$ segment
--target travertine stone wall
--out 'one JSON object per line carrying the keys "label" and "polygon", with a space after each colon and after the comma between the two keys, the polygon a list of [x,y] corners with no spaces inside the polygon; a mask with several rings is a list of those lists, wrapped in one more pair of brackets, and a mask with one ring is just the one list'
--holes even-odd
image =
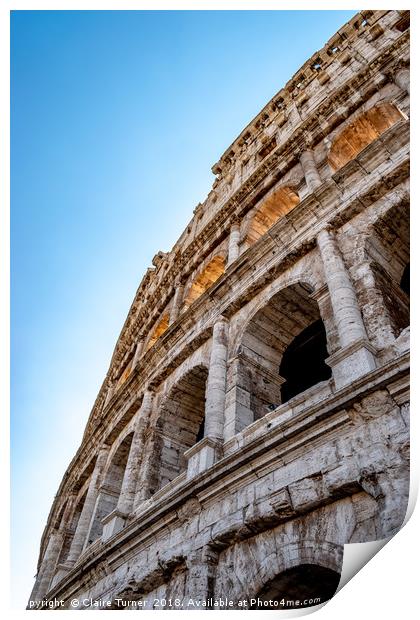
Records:
{"label": "travertine stone wall", "polygon": [[[81,446],[62,480],[42,538],[37,578],[30,600],[61,598],[69,608],[71,599],[91,599],[121,609],[134,602],[138,608],[162,608],[162,600],[174,600],[181,609],[218,608],[218,599],[226,599],[233,610],[257,597],[267,601],[289,588],[289,596],[308,595],[308,576],[325,598],[330,596],[341,571],[343,544],[384,538],[396,532],[404,520],[409,488],[408,374],[409,370],[409,188],[409,16],[405,11],[363,11],[347,24],[295,74],[233,142],[213,168],[215,182],[206,200],[195,207],[193,218],[171,251],[157,253],[137,292],[113,354],[110,367],[90,415]],[[295,390],[285,398],[288,381]]]}

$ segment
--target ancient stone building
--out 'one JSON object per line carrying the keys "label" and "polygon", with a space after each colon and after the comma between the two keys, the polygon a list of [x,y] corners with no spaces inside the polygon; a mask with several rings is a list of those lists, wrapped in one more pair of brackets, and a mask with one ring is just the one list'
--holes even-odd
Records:
{"label": "ancient stone building", "polygon": [[78,450],[60,485],[42,538],[37,578],[30,600],[62,600],[67,609],[76,598],[80,607],[100,605],[123,610],[129,602],[143,608],[217,606],[278,605],[299,599],[304,606],[329,599],[338,584],[344,543],[378,540],[398,531],[405,516],[409,484],[408,446],[409,284],[408,176],[409,172],[409,14],[405,11],[364,11],[345,24],[320,51],[316,52],[240,134],[214,166],[215,182],[205,202],[197,205],[190,223],[170,252],[158,252],[138,288]]}

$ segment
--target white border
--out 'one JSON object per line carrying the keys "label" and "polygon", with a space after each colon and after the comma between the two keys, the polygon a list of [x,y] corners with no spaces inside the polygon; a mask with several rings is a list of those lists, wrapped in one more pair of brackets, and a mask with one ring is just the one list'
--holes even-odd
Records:
{"label": "white border", "polygon": [[[130,0],[118,2],[114,0],[76,0],[69,2],[54,0],[39,2],[28,0],[3,0],[0,9],[0,62],[2,82],[0,90],[1,119],[0,124],[1,147],[0,152],[1,175],[0,188],[1,219],[0,226],[0,278],[2,289],[0,309],[0,340],[2,344],[0,360],[0,410],[3,423],[0,436],[0,460],[2,489],[9,489],[9,353],[10,349],[9,334],[9,291],[10,253],[9,222],[10,187],[9,180],[10,168],[9,147],[10,135],[9,110],[9,65],[10,59],[9,10],[139,10],[143,9],[166,10],[184,9],[241,10],[245,9],[318,10],[357,9],[338,0],[324,1],[317,4],[296,0],[292,3],[263,0],[258,1],[252,0],[172,1],[141,2]],[[420,517],[418,509],[402,531],[375,557],[325,606],[317,612],[320,619],[354,620],[355,614],[363,618],[390,618],[397,614],[400,618],[412,618],[417,611],[418,571],[416,540],[419,530]],[[396,1],[391,4],[380,2],[369,2],[367,9],[411,9],[412,49],[412,77],[419,74],[417,63],[417,9],[412,7],[413,3]],[[1,566],[0,581],[3,589],[2,610],[6,612],[9,604],[9,561],[4,559]],[[1,525],[3,536],[3,558],[9,558],[9,509],[1,512]],[[419,472],[418,446],[416,441],[412,454],[412,503],[417,493]],[[413,204],[412,227],[417,233],[419,204],[416,174],[412,186]],[[417,436],[418,424],[416,420],[417,386],[414,381],[413,392],[412,438]],[[415,322],[412,326],[412,342],[415,346],[412,361],[414,367],[413,376],[417,376],[418,357],[417,350],[417,330]],[[9,609],[9,616],[18,617],[28,612]],[[417,89],[414,83],[412,90],[414,102],[411,109],[416,110]],[[417,136],[417,123],[415,117],[412,121],[412,137]],[[283,615],[288,612],[257,612],[265,617],[269,614]],[[418,291],[413,289],[413,305],[417,308]],[[413,260],[417,265],[418,251],[413,243]],[[413,151],[414,163],[413,168],[417,170],[417,147]],[[161,612],[152,612],[154,617]],[[172,612],[179,615],[185,612]],[[240,612],[221,612],[231,614]]]}

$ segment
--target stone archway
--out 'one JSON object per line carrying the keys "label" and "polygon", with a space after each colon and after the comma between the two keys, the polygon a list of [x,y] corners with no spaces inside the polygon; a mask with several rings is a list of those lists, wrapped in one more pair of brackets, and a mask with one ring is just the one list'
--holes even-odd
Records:
{"label": "stone archway", "polygon": [[360,259],[354,271],[355,275],[355,285],[368,335],[374,346],[384,346],[384,343],[391,344],[410,323],[409,298],[409,273],[410,251],[409,205],[403,201],[394,205],[378,218],[370,228],[364,241],[363,252],[359,252]]}
{"label": "stone archway", "polygon": [[283,571],[265,584],[255,597],[250,600],[250,609],[271,609],[282,610],[309,607],[323,603],[331,599],[337,589],[341,575],[332,569],[316,564],[305,563]]}
{"label": "stone archway", "polygon": [[122,440],[111,459],[98,495],[95,509],[86,543],[86,547],[102,536],[103,528],[102,520],[116,508],[120,494],[133,436],[133,431]]}
{"label": "stone archway", "polygon": [[64,530],[64,535],[62,547],[57,561],[57,565],[61,564],[65,562],[69,554],[71,546],[74,536],[85,501],[87,493],[86,490],[76,503],[74,508],[73,513],[68,524]]}
{"label": "stone archway", "polygon": [[256,211],[251,220],[248,227],[245,241],[248,247],[255,242],[262,236],[282,217],[296,207],[300,200],[297,192],[287,185],[278,189],[265,199]]}
{"label": "stone archway", "polygon": [[183,310],[184,311],[209,288],[214,284],[225,271],[225,257],[221,255],[215,255],[196,277],[190,286],[184,301]]}
{"label": "stone archway", "polygon": [[[306,284],[297,283],[280,290],[269,299],[264,306],[259,308],[248,322],[242,336],[238,354],[234,361],[235,367],[231,374],[234,378],[236,385],[230,385],[228,389],[237,391],[238,409],[242,419],[238,430],[257,420],[296,394],[331,376],[331,370],[324,361],[328,354],[325,330],[322,323],[318,305],[311,295],[312,291]],[[320,347],[319,353],[308,358],[308,341],[313,341],[315,335],[315,344]],[[282,365],[283,377],[279,371],[284,355],[289,361],[289,366]],[[308,367],[308,359],[312,365],[317,361],[318,367]],[[227,398],[232,401],[232,392]]]}
{"label": "stone archway", "polygon": [[208,372],[207,368],[201,364],[190,369],[172,388],[162,405],[156,427],[153,464],[150,477],[151,481],[151,494],[164,486],[186,470],[188,464],[183,454],[203,437],[204,427],[206,385]]}
{"label": "stone archway", "polygon": [[347,163],[354,158],[366,147],[393,125],[404,118],[403,114],[392,104],[388,102],[384,102],[371,108],[356,118],[341,131],[335,139],[331,147],[328,159],[329,164],[334,172],[341,168]]}
{"label": "stone archway", "polygon": [[162,316],[153,330],[146,347],[147,352],[156,342],[164,332],[168,329],[169,325],[169,313],[165,312]]}

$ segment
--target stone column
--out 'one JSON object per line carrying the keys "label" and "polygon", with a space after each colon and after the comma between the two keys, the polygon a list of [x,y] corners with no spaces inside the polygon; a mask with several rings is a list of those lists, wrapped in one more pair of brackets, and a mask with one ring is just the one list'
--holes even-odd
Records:
{"label": "stone column", "polygon": [[109,451],[109,446],[103,446],[99,452],[91,478],[81,514],[76,528],[68,557],[65,563],[69,568],[77,561],[81,553],[87,536],[96,502],[101,476]]}
{"label": "stone column", "polygon": [[228,254],[227,267],[232,263],[238,258],[239,254],[240,230],[240,226],[239,222],[234,221],[231,226],[230,231],[228,250]]}
{"label": "stone column", "polygon": [[302,152],[300,156],[300,161],[304,174],[306,183],[310,192],[313,192],[316,188],[320,186],[322,182],[320,177],[314,157],[313,151],[308,149]]}
{"label": "stone column", "polygon": [[31,601],[42,600],[49,590],[51,582],[60,552],[63,542],[63,534],[62,527],[59,529],[53,528],[50,535],[47,546],[36,582],[32,591],[30,599]]}
{"label": "stone column", "polygon": [[184,287],[179,281],[176,286],[173,298],[170,312],[169,323],[170,325],[176,321],[179,315],[181,307],[183,297]]}
{"label": "stone column", "polygon": [[124,475],[120,494],[116,509],[104,518],[102,522],[104,526],[102,539],[106,540],[115,534],[123,528],[127,518],[133,509],[139,472],[139,466],[144,440],[144,431],[147,426],[153,403],[153,393],[146,389],[140,409],[137,414],[137,418]]}
{"label": "stone column", "polygon": [[213,328],[213,335],[209,369],[206,388],[205,421],[204,438],[184,453],[184,455],[188,462],[187,473],[187,479],[192,478],[213,465],[216,460],[220,457],[223,438],[225,404],[227,364],[227,331],[228,321],[222,317],[217,320]]}
{"label": "stone column", "polygon": [[224,417],[226,388],[227,362],[227,340],[228,322],[226,318],[220,317],[215,324],[213,328],[213,337],[206,391],[205,420],[205,436],[217,440],[223,440]]}
{"label": "stone column", "polygon": [[333,232],[323,229],[316,237],[324,268],[326,283],[328,288],[340,345],[341,349],[328,358],[327,363],[332,367],[336,386],[341,387],[351,382],[358,377],[374,369],[376,365],[374,355],[375,351],[368,340],[365,328],[355,292]]}
{"label": "stone column", "polygon": [[158,463],[156,461],[156,442],[158,441],[157,430],[154,428],[149,427],[144,430],[143,437],[142,459],[141,463],[140,474],[137,484],[133,508],[135,509],[141,504],[149,500],[151,493],[151,482],[156,479]]}
{"label": "stone column", "polygon": [[[192,609],[187,605],[190,598],[198,605],[212,598],[214,593],[214,585],[218,556],[217,552],[207,545],[189,554],[187,561],[187,566],[188,570],[183,608]],[[197,607],[202,609],[205,607]]]}
{"label": "stone column", "polygon": [[394,81],[398,87],[410,94],[410,71],[406,68],[397,69],[394,75]]}

